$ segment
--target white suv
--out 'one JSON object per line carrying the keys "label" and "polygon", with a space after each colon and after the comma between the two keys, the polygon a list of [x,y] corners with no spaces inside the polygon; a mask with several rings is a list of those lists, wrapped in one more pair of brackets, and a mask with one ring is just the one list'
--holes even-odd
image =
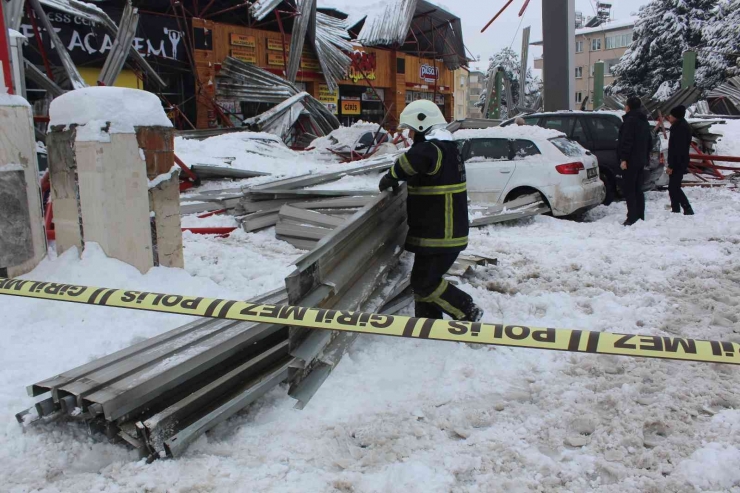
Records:
{"label": "white suv", "polygon": [[583,212],[602,203],[606,194],[604,185],[600,179],[597,159],[588,151],[559,132],[532,126],[511,127],[468,130],[459,130],[454,135],[463,155],[467,171],[468,192],[471,201],[480,203],[497,204],[508,202],[524,195],[539,192],[550,207],[554,216],[566,216]]}

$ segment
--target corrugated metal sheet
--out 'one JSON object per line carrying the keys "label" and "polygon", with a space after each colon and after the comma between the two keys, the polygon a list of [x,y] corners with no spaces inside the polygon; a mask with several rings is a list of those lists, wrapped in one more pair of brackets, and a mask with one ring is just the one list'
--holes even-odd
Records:
{"label": "corrugated metal sheet", "polygon": [[413,18],[417,11],[418,0],[389,0],[385,4],[368,13],[364,25],[357,38],[358,42],[366,46],[393,45],[403,45],[410,29]]}
{"label": "corrugated metal sheet", "polygon": [[[102,25],[111,37],[115,37],[118,32],[118,27],[114,21],[104,12],[94,5],[87,3],[74,0],[39,0],[43,6],[49,7],[87,19],[91,20]],[[164,88],[168,85],[149,64],[133,45],[129,49],[129,55],[143,71],[147,73],[150,82],[155,82],[160,88]]]}
{"label": "corrugated metal sheet", "polygon": [[106,86],[112,86],[118,77],[126,61],[130,47],[136,34],[139,18],[138,9],[134,9],[130,0],[126,2],[119,26],[118,33],[99,76],[99,82]]}
{"label": "corrugated metal sheet", "polygon": [[290,52],[287,67],[287,79],[292,82],[295,82],[300,65],[302,55],[305,41],[310,26],[314,26],[315,32],[316,18],[316,0],[298,0],[298,14],[294,21],[290,47]]}
{"label": "corrugated metal sheet", "polygon": [[338,90],[338,83],[348,71],[351,63],[351,58],[345,53],[353,50],[345,21],[320,13],[316,13],[316,25],[315,48],[321,67],[330,90]]}
{"label": "corrugated metal sheet", "polygon": [[250,12],[253,17],[258,21],[262,21],[266,17],[276,8],[281,4],[283,0],[258,0],[250,6]]}
{"label": "corrugated metal sheet", "polygon": [[728,80],[724,83],[713,90],[707,95],[707,99],[713,112],[721,114],[734,115],[740,114],[740,77],[735,77]]}

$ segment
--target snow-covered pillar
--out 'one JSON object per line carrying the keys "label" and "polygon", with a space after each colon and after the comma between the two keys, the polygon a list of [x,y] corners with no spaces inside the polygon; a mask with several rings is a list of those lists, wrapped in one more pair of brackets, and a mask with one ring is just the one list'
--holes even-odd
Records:
{"label": "snow-covered pillar", "polygon": [[36,267],[46,254],[46,243],[42,217],[38,167],[31,108],[27,101],[19,96],[0,94],[0,277],[14,277],[29,272]]}
{"label": "snow-covered pillar", "polygon": [[86,242],[97,242],[108,256],[133,265],[143,273],[157,265],[182,267],[182,241],[179,216],[178,174],[174,166],[174,132],[157,96],[144,91],[110,87],[90,87],[69,92],[54,100],[50,108],[50,131],[47,137],[57,251],[61,253],[72,247],[82,250]]}
{"label": "snow-covered pillar", "polygon": [[570,110],[575,104],[575,0],[547,0],[542,2],[543,35],[544,87],[544,101],[545,111]]}

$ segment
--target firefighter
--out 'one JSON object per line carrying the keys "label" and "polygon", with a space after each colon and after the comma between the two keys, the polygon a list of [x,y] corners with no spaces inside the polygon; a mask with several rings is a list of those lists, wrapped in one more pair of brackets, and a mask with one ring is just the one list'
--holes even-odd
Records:
{"label": "firefighter", "polygon": [[478,322],[484,314],[471,297],[442,278],[453,265],[460,253],[467,248],[469,227],[465,164],[451,133],[445,129],[447,122],[437,105],[428,100],[420,100],[409,104],[401,114],[399,128],[408,129],[413,142],[411,148],[397,160],[380,182],[380,190],[397,189],[401,180],[408,183],[407,218],[409,229],[406,240],[405,249],[416,254],[411,276],[411,284],[415,297],[415,316],[442,320],[444,312],[455,320]]}

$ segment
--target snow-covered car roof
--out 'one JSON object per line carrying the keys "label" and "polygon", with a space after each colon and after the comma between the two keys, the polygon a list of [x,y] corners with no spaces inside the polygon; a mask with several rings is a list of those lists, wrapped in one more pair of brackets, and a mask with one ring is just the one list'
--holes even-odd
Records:
{"label": "snow-covered car roof", "polygon": [[453,134],[455,140],[463,140],[483,138],[494,138],[517,139],[537,140],[541,141],[566,136],[565,134],[557,130],[547,129],[537,126],[531,125],[519,126],[515,125],[513,126],[488,128],[482,129],[467,129],[459,130]]}

